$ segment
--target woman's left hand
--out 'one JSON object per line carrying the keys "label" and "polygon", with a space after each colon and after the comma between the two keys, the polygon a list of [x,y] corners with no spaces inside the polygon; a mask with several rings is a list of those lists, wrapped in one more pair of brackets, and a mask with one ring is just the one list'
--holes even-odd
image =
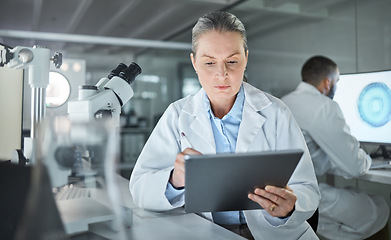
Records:
{"label": "woman's left hand", "polygon": [[271,216],[276,217],[287,217],[290,212],[294,209],[295,203],[298,200],[292,189],[287,186],[283,188],[272,186],[266,186],[265,189],[257,188],[253,191],[255,192],[248,195],[248,198],[257,203],[265,209]]}

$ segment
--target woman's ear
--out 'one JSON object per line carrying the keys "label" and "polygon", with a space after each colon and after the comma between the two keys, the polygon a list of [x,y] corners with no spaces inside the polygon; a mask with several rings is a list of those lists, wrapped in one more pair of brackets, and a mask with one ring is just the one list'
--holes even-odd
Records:
{"label": "woman's ear", "polygon": [[190,56],[193,67],[196,73],[197,73],[197,70],[195,65],[195,61],[194,54],[192,53],[190,53]]}

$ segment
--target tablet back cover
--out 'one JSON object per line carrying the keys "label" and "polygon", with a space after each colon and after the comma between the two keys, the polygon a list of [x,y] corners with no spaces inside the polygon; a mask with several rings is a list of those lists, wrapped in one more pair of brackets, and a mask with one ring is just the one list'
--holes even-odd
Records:
{"label": "tablet back cover", "polygon": [[278,151],[272,151],[230,154],[200,155],[187,155],[185,166],[185,211],[189,213],[206,212],[229,211],[260,209],[260,205],[248,199],[248,193],[253,192],[256,187],[263,188],[267,185],[285,187],[303,154],[303,150],[280,150]]}

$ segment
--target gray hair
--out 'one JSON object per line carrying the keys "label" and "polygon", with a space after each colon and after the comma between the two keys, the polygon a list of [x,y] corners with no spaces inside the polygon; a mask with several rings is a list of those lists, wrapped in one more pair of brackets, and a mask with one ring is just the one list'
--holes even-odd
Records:
{"label": "gray hair", "polygon": [[246,31],[244,26],[242,22],[234,15],[230,13],[226,12],[214,12],[205,15],[199,18],[197,23],[195,25],[192,30],[192,51],[194,55],[197,50],[197,45],[199,37],[203,34],[213,30],[223,32],[238,32],[242,36],[243,40],[243,44],[245,52],[246,52],[248,48],[247,43]]}

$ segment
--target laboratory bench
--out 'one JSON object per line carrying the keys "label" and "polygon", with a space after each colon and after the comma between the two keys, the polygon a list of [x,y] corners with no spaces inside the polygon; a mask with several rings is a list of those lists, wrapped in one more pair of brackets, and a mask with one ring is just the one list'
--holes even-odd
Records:
{"label": "laboratory bench", "polygon": [[[227,240],[225,239],[239,240],[244,238],[211,222],[196,214],[188,214],[184,212],[184,208],[179,208],[165,212],[154,212],[141,209],[136,206],[133,202],[131,194],[128,186],[130,181],[116,174],[116,178],[122,197],[123,209],[128,209],[127,214],[131,214],[127,217],[130,221],[129,227],[126,230],[127,239],[144,240],[169,239],[173,240],[177,239],[196,240],[202,239]],[[101,221],[89,225],[88,229],[88,233],[73,234],[69,235],[72,240],[92,239],[118,239],[118,233],[113,230],[111,221]],[[110,201],[106,198],[99,194],[92,194],[92,198],[100,204],[104,205],[110,208]],[[64,223],[64,216],[64,206],[59,207]]]}
{"label": "laboratory bench", "polygon": [[368,173],[360,177],[359,178],[359,179],[364,180],[371,182],[384,184],[391,185],[391,169],[381,169],[379,170],[369,170]]}

